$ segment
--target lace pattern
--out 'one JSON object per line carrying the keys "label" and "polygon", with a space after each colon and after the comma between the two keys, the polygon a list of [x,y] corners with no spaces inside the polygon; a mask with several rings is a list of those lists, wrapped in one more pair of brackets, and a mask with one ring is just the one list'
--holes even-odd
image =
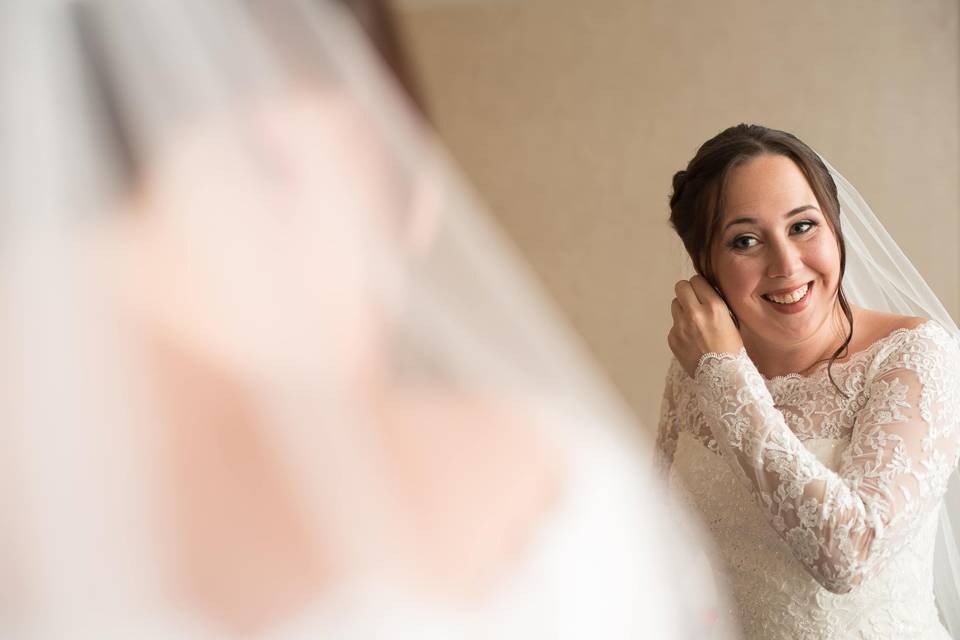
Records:
{"label": "lace pattern", "polygon": [[[679,436],[685,434],[733,479],[728,487],[703,463],[678,465],[686,476],[678,479],[689,491],[701,493],[689,500],[704,515],[725,561],[732,561],[737,545],[726,538],[747,533],[757,520],[785,555],[772,562],[772,553],[747,555],[737,560],[754,570],[734,571],[732,589],[741,609],[768,634],[775,619],[789,631],[756,637],[801,637],[812,628],[811,637],[942,637],[897,635],[927,622],[941,634],[932,605],[932,548],[939,505],[960,451],[960,346],[940,327],[931,321],[913,329],[899,330],[833,368],[834,377],[844,393],[838,392],[821,369],[806,377],[793,374],[768,380],[761,376],[744,351],[736,355],[714,353],[702,359],[693,380],[674,362],[667,377],[657,450],[660,468],[668,471],[677,455]],[[924,596],[900,615],[913,621],[890,619],[890,607],[870,608],[870,602],[899,582]],[[794,580],[780,606],[754,607],[762,591],[746,583],[772,580],[781,586]],[[840,601],[858,616],[834,627],[849,635],[825,635],[827,622],[838,618],[824,615],[825,608]],[[836,442],[833,463],[816,453],[817,447]],[[754,502],[747,511],[729,509],[731,492],[739,502]],[[853,633],[873,626],[895,635]],[[697,474],[713,474],[712,482],[697,482]],[[718,513],[711,504],[723,501],[729,508]]]}

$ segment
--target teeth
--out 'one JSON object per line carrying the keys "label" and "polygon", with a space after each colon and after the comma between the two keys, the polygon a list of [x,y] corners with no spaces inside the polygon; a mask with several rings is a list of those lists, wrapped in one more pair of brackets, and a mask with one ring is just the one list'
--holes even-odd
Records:
{"label": "teeth", "polygon": [[791,304],[796,302],[803,298],[807,292],[808,288],[807,283],[792,292],[785,295],[777,295],[769,294],[765,296],[768,299],[779,304]]}

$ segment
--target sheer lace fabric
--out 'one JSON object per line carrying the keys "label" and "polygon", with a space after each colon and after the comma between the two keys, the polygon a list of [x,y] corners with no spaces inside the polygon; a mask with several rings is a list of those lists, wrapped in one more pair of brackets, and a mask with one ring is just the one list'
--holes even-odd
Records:
{"label": "sheer lace fabric", "polygon": [[744,353],[706,357],[692,380],[674,361],[668,374],[657,446],[660,466],[669,472],[672,485],[701,515],[712,534],[724,566],[718,567],[731,593],[747,638],[947,638],[938,620],[933,597],[932,562],[939,507],[958,454],[960,403],[960,346],[941,326],[929,321],[913,329],[901,329],[832,368],[841,392],[829,382],[825,365],[807,377],[794,374],[765,380]]}

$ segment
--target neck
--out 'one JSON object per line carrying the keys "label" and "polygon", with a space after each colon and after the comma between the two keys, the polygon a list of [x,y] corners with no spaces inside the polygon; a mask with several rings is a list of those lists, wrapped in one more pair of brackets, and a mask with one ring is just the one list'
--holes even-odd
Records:
{"label": "neck", "polygon": [[793,373],[804,373],[818,363],[830,358],[846,339],[850,326],[838,303],[833,313],[827,316],[819,328],[809,337],[794,343],[786,343],[782,341],[772,341],[747,331],[742,331],[743,342],[749,356],[764,376],[771,377]]}

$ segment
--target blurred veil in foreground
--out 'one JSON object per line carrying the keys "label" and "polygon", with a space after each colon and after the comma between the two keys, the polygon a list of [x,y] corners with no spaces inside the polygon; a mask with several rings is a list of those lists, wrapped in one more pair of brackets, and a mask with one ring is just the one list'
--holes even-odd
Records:
{"label": "blurred veil in foreground", "polygon": [[722,633],[715,603],[669,520],[623,411],[478,206],[351,18],[328,2],[210,0],[28,1],[0,6],[0,220],[2,380],[0,409],[0,635],[5,638],[565,638],[699,638]]}

